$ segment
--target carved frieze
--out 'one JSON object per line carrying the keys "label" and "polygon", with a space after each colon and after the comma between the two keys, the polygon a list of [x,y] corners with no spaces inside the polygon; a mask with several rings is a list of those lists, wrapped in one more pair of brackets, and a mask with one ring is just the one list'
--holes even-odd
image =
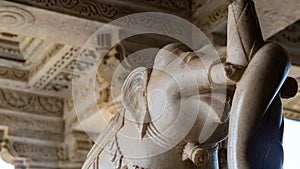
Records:
{"label": "carved frieze", "polygon": [[[199,12],[200,14],[195,13],[192,20],[193,20],[194,24],[195,24],[199,27],[206,33],[211,33],[216,27],[222,23],[227,20],[228,12],[228,5],[230,4],[231,0],[229,0],[225,2],[220,4],[207,14],[208,13],[203,14],[202,12],[202,15],[207,15],[207,16],[199,20],[199,14],[200,16],[201,12]],[[203,10],[204,6],[203,5],[202,9],[197,9],[199,10]],[[200,17],[201,18],[201,15]]]}
{"label": "carved frieze", "polygon": [[118,1],[114,1],[110,2],[108,1],[86,0],[73,0],[75,1],[67,0],[68,1],[52,0],[47,1],[41,0],[12,0],[15,2],[42,8],[72,15],[92,20],[96,20],[102,22],[109,22],[120,17],[130,14],[139,12],[154,11],[168,12],[187,17],[191,14],[191,0],[146,0],[138,1],[140,0],[124,1],[126,0]]}
{"label": "carved frieze", "polygon": [[27,82],[29,77],[29,71],[25,70],[20,70],[13,68],[11,68],[0,66],[0,78],[13,80]]}
{"label": "carved frieze", "polygon": [[63,158],[63,147],[53,144],[41,143],[23,142],[21,141],[9,140],[7,144],[6,143],[6,147],[11,154],[16,157],[27,158],[31,159],[48,160],[58,160]]}
{"label": "carved frieze", "polygon": [[157,7],[158,8],[163,8],[171,10],[179,10],[184,11],[186,15],[192,14],[191,13],[191,9],[192,1],[190,0],[141,0],[144,2],[148,4],[150,4]]}
{"label": "carved frieze", "polygon": [[0,108],[19,111],[24,112],[35,114],[45,115],[50,116],[55,116],[59,117],[62,116],[63,110],[63,99],[54,97],[50,97],[38,95],[17,91],[10,90],[6,89],[0,89]]}
{"label": "carved frieze", "polygon": [[13,0],[16,2],[41,8],[45,8],[46,9],[69,14],[93,20],[97,20],[103,22],[107,22],[130,13],[132,13],[132,11],[118,7],[110,5],[107,3],[91,0],[78,0],[72,1],[68,0],[66,1],[52,0],[48,1],[40,0]]}

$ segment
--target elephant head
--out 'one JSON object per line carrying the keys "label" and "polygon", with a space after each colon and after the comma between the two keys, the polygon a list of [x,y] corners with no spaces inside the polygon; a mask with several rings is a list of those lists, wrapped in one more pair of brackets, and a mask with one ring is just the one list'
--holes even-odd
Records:
{"label": "elephant head", "polygon": [[[123,109],[111,121],[108,126],[99,137],[97,143],[91,151],[83,168],[102,166],[109,168],[109,162],[103,162],[98,164],[99,154],[105,154],[102,148],[107,148],[108,142],[112,141],[114,146],[108,149],[114,154],[112,158],[115,166],[130,165],[128,161],[142,167],[149,168],[174,168],[174,166],[181,168],[218,168],[217,149],[217,144],[221,141],[226,138],[228,127],[229,96],[231,93],[227,85],[214,83],[215,80],[224,75],[224,71],[218,71],[222,61],[215,52],[212,47],[206,46],[199,50],[194,52],[184,45],[178,43],[167,45],[158,52],[154,62],[153,68],[138,67],[129,74],[123,84],[121,94]],[[161,159],[172,160],[173,163],[158,163]],[[218,76],[213,72],[220,72]]]}
{"label": "elephant head", "polygon": [[[177,144],[194,145],[204,151],[210,148],[216,149],[217,143],[223,140],[227,135],[228,124],[229,98],[230,93],[226,85],[215,84],[213,79],[210,75],[218,69],[213,69],[222,62],[219,57],[213,57],[215,51],[211,47],[206,46],[197,51],[193,52],[186,46],[182,44],[170,44],[160,50],[155,58],[154,65],[152,69],[141,67],[137,68],[128,75],[122,87],[122,100],[125,112],[125,123],[132,126],[131,131],[138,131],[131,133],[131,136],[137,138],[142,142],[145,138],[149,138],[156,143],[152,146],[160,146],[164,150],[173,149]],[[200,159],[182,158],[185,160],[191,159],[197,166],[205,162],[195,162]],[[217,157],[209,159],[214,161],[213,165],[216,165]],[[149,142],[147,149],[155,148],[151,147]],[[124,135],[129,134],[127,129]],[[215,150],[213,156],[217,156]],[[225,72],[218,72],[221,74]]]}

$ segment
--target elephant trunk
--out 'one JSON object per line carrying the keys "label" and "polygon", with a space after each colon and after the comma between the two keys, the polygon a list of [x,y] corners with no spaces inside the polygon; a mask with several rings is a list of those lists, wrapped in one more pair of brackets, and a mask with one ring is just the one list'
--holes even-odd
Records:
{"label": "elephant trunk", "polygon": [[[229,133],[228,156],[228,165],[230,169],[254,169],[249,159],[252,152],[247,151],[253,136],[257,130],[258,122],[262,121],[264,116],[269,108],[275,97],[278,93],[288,73],[290,65],[290,60],[284,49],[278,45],[272,44],[266,44],[256,52],[236,86],[236,90],[234,95],[230,115]],[[263,151],[258,153],[264,153]]]}

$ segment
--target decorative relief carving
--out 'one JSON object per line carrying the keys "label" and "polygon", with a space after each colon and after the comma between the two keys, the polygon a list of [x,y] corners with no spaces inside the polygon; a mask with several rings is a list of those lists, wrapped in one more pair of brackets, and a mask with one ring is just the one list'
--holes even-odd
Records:
{"label": "decorative relief carving", "polygon": [[13,80],[27,82],[29,77],[29,71],[24,70],[20,70],[13,68],[9,68],[1,66],[0,67],[0,78]]}
{"label": "decorative relief carving", "polygon": [[71,83],[73,78],[80,78],[80,75],[68,72],[63,71],[61,72],[55,77],[53,81],[63,84],[67,84]]}
{"label": "decorative relief carving", "polygon": [[[80,48],[70,48],[70,50],[63,55],[59,60],[54,63],[52,67],[49,68],[46,72],[33,86],[34,88],[39,89],[50,90],[55,88],[47,86],[46,86],[49,81],[60,71],[61,71],[63,67],[73,59],[76,55],[79,49]],[[56,89],[58,89],[53,91],[62,91],[60,90],[66,87],[64,87],[60,85],[61,86],[56,86]]]}
{"label": "decorative relief carving", "polygon": [[33,15],[28,11],[24,9],[14,6],[1,6],[0,9],[0,22],[1,26],[9,28],[22,27],[26,26],[31,25],[33,24],[35,19]]}
{"label": "decorative relief carving", "polygon": [[41,61],[31,69],[30,73],[30,77],[32,76],[40,70],[47,62],[61,50],[61,49],[65,46],[61,44],[57,44],[55,45],[49,49],[43,57]]}
{"label": "decorative relief carving", "polygon": [[[205,32],[207,32],[213,30],[218,25],[227,19],[228,13],[228,6],[230,3],[228,0],[227,2],[221,5],[211,12],[207,17],[202,20],[201,20],[199,24],[197,23],[196,24],[201,27],[201,29]],[[197,22],[197,19],[198,18],[193,18],[194,22]]]}
{"label": "decorative relief carving", "polygon": [[63,104],[62,99],[60,99],[52,97],[46,97],[38,99],[39,103],[43,109],[44,110],[51,113],[52,112],[61,112],[63,108]]}
{"label": "decorative relief carving", "polygon": [[47,160],[57,160],[62,159],[63,149],[62,147],[55,145],[50,145],[46,143],[42,144],[30,143],[28,142],[14,141],[9,140],[6,146],[9,151],[13,155],[16,157],[20,157],[33,159],[37,159],[42,160],[40,159]]}
{"label": "decorative relief carving", "polygon": [[9,53],[15,55],[20,55],[20,53],[21,55],[20,50],[17,49],[4,47],[0,46],[0,51],[2,52]]}
{"label": "decorative relief carving", "polygon": [[143,1],[159,8],[163,8],[173,10],[179,10],[184,11],[188,14],[192,13],[191,12],[190,10],[191,8],[191,0],[143,0]]}
{"label": "decorative relief carving", "polygon": [[[179,36],[185,38],[189,38],[187,33],[184,27],[176,24],[177,23],[167,23],[163,22],[160,18],[155,18],[154,16],[132,15],[130,16],[125,16],[119,19],[118,22],[121,26],[124,26],[128,28],[139,29],[147,29],[154,30],[165,35],[170,35],[171,37],[175,37]],[[126,31],[125,29],[124,32]]]}
{"label": "decorative relief carving", "polygon": [[13,0],[13,1],[24,4],[38,7],[47,9],[48,10],[53,10],[59,12],[65,13],[89,19],[104,22],[108,22],[123,16],[134,13],[141,12],[145,12],[137,7],[137,3],[144,6],[150,6],[158,11],[160,10],[167,11],[186,16],[189,16],[191,13],[191,0],[145,0],[139,1],[137,0],[132,2],[128,1],[121,2],[117,1],[111,2],[91,0],[73,0],[75,1],[67,0],[46,0],[48,1],[42,0]]}
{"label": "decorative relief carving", "polygon": [[47,86],[43,87],[43,90],[53,92],[63,92],[67,91],[70,87],[71,86],[66,84],[62,84],[52,83],[51,82],[47,84],[45,85]]}
{"label": "decorative relief carving", "polygon": [[59,98],[42,96],[26,93],[4,89],[0,89],[0,108],[10,109],[20,111],[30,112],[31,113],[45,115],[54,116],[58,116],[58,117],[62,116],[63,110],[63,100]]}
{"label": "decorative relief carving", "polygon": [[63,57],[62,55],[62,59],[57,61],[46,73],[46,75],[43,75],[40,79],[35,85],[35,87],[50,92],[60,93],[65,92],[71,88],[73,78],[79,78],[83,75],[94,66],[96,66],[95,62],[97,57],[95,53],[95,51],[91,50],[85,49],[79,54],[82,56],[81,59],[76,58],[77,53],[76,52],[80,49],[78,48],[71,48],[69,52],[67,52]]}
{"label": "decorative relief carving", "polygon": [[13,0],[17,2],[42,8],[46,8],[48,10],[52,10],[64,13],[66,13],[93,20],[104,21],[108,22],[109,21],[125,15],[128,14],[133,13],[132,11],[127,9],[121,8],[107,4],[92,0],[77,0],[73,1],[67,0],[59,1],[61,0],[47,0],[49,1],[41,0],[23,0],[25,1]]}

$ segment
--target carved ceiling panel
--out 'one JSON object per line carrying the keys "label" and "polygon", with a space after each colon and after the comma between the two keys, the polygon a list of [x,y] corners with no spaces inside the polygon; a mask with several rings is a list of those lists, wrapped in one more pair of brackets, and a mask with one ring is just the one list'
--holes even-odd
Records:
{"label": "carved ceiling panel", "polygon": [[37,7],[55,11],[92,20],[96,20],[102,22],[109,22],[120,17],[133,13],[151,11],[158,11],[172,13],[177,14],[184,17],[188,17],[191,13],[191,0],[133,0],[129,1],[123,0],[116,1],[98,0],[99,1],[91,0],[80,0],[66,1],[52,0],[48,1],[38,0],[11,0],[14,2],[20,3]]}

